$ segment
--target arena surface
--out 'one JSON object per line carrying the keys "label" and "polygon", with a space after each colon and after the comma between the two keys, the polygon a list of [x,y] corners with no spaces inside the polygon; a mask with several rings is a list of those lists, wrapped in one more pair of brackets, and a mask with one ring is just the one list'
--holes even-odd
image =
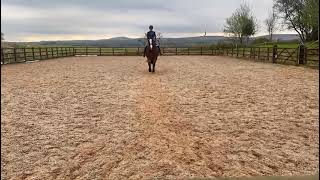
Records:
{"label": "arena surface", "polygon": [[199,177],[216,177],[290,175],[312,175],[318,173],[319,149],[319,93],[319,70],[293,66],[257,62],[226,57],[200,56],[165,56],[159,58],[155,73],[148,73],[146,60],[141,57],[82,57],[62,58],[31,63],[7,65],[1,66],[1,173],[3,179],[131,179],[166,178],[173,179]]}

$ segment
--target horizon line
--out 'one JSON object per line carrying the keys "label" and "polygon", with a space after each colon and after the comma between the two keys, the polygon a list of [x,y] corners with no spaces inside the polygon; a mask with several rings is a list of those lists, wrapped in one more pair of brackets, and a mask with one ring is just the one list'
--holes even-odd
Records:
{"label": "horizon line", "polygon": [[[15,43],[13,42],[28,43],[33,43],[47,41],[93,41],[104,40],[108,40],[118,38],[136,39],[140,39],[143,37],[129,36],[116,36],[107,38],[91,39],[66,39],[60,40],[62,39],[56,40],[45,40],[27,41],[22,41],[24,40],[18,41],[9,41],[5,40],[2,42]],[[212,35],[200,36],[202,35],[194,36],[184,36],[175,37],[173,36],[163,37],[161,38],[172,39],[186,38],[203,37],[224,37],[226,38],[231,36],[221,35],[222,34],[218,35],[218,34],[216,35]],[[275,35],[299,35],[296,33],[275,33],[277,34],[272,34]],[[253,37],[270,36],[267,34],[260,34],[262,35],[251,36]]]}

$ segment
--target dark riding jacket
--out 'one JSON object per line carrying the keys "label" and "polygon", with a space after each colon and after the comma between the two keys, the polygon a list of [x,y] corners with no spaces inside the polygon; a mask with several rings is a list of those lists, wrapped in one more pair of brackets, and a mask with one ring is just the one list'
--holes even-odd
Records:
{"label": "dark riding jacket", "polygon": [[150,30],[147,34],[147,38],[148,40],[151,39],[155,42],[156,42],[156,33],[155,32],[151,30],[151,32]]}

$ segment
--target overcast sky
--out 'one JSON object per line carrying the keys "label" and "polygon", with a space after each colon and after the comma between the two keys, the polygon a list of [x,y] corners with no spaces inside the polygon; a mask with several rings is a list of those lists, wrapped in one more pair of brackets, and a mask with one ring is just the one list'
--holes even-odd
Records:
{"label": "overcast sky", "polygon": [[[143,33],[147,31],[150,24],[154,25],[156,31],[161,31],[164,37],[175,37],[196,36],[203,35],[206,28],[207,35],[223,35],[223,27],[225,23],[225,19],[230,16],[241,4],[242,0],[1,0],[1,30],[4,34],[7,41],[29,41],[52,40],[91,39],[102,39],[121,36],[132,37],[143,37]],[[265,28],[263,22],[272,6],[274,0],[247,0],[254,14],[261,26],[258,35],[266,34]],[[289,33],[287,31],[281,33]]]}

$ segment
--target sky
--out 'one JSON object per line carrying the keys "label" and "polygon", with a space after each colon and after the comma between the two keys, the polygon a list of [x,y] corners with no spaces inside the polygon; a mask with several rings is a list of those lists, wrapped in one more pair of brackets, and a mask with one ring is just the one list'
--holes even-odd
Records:
{"label": "sky", "polygon": [[[224,35],[223,30],[226,18],[231,16],[234,11],[245,1],[241,0],[1,0],[1,32],[3,32],[6,41],[30,41],[53,40],[86,40],[105,39],[115,37],[127,37],[134,38],[143,37],[150,24],[153,24],[155,32],[161,32],[163,37],[186,37],[203,35],[206,30],[208,35]],[[256,35],[263,35],[267,34],[263,22],[267,17],[269,12],[272,8],[273,0],[246,0],[245,2],[252,8],[252,12],[260,25],[259,31]],[[278,33],[295,33],[286,30]]]}

